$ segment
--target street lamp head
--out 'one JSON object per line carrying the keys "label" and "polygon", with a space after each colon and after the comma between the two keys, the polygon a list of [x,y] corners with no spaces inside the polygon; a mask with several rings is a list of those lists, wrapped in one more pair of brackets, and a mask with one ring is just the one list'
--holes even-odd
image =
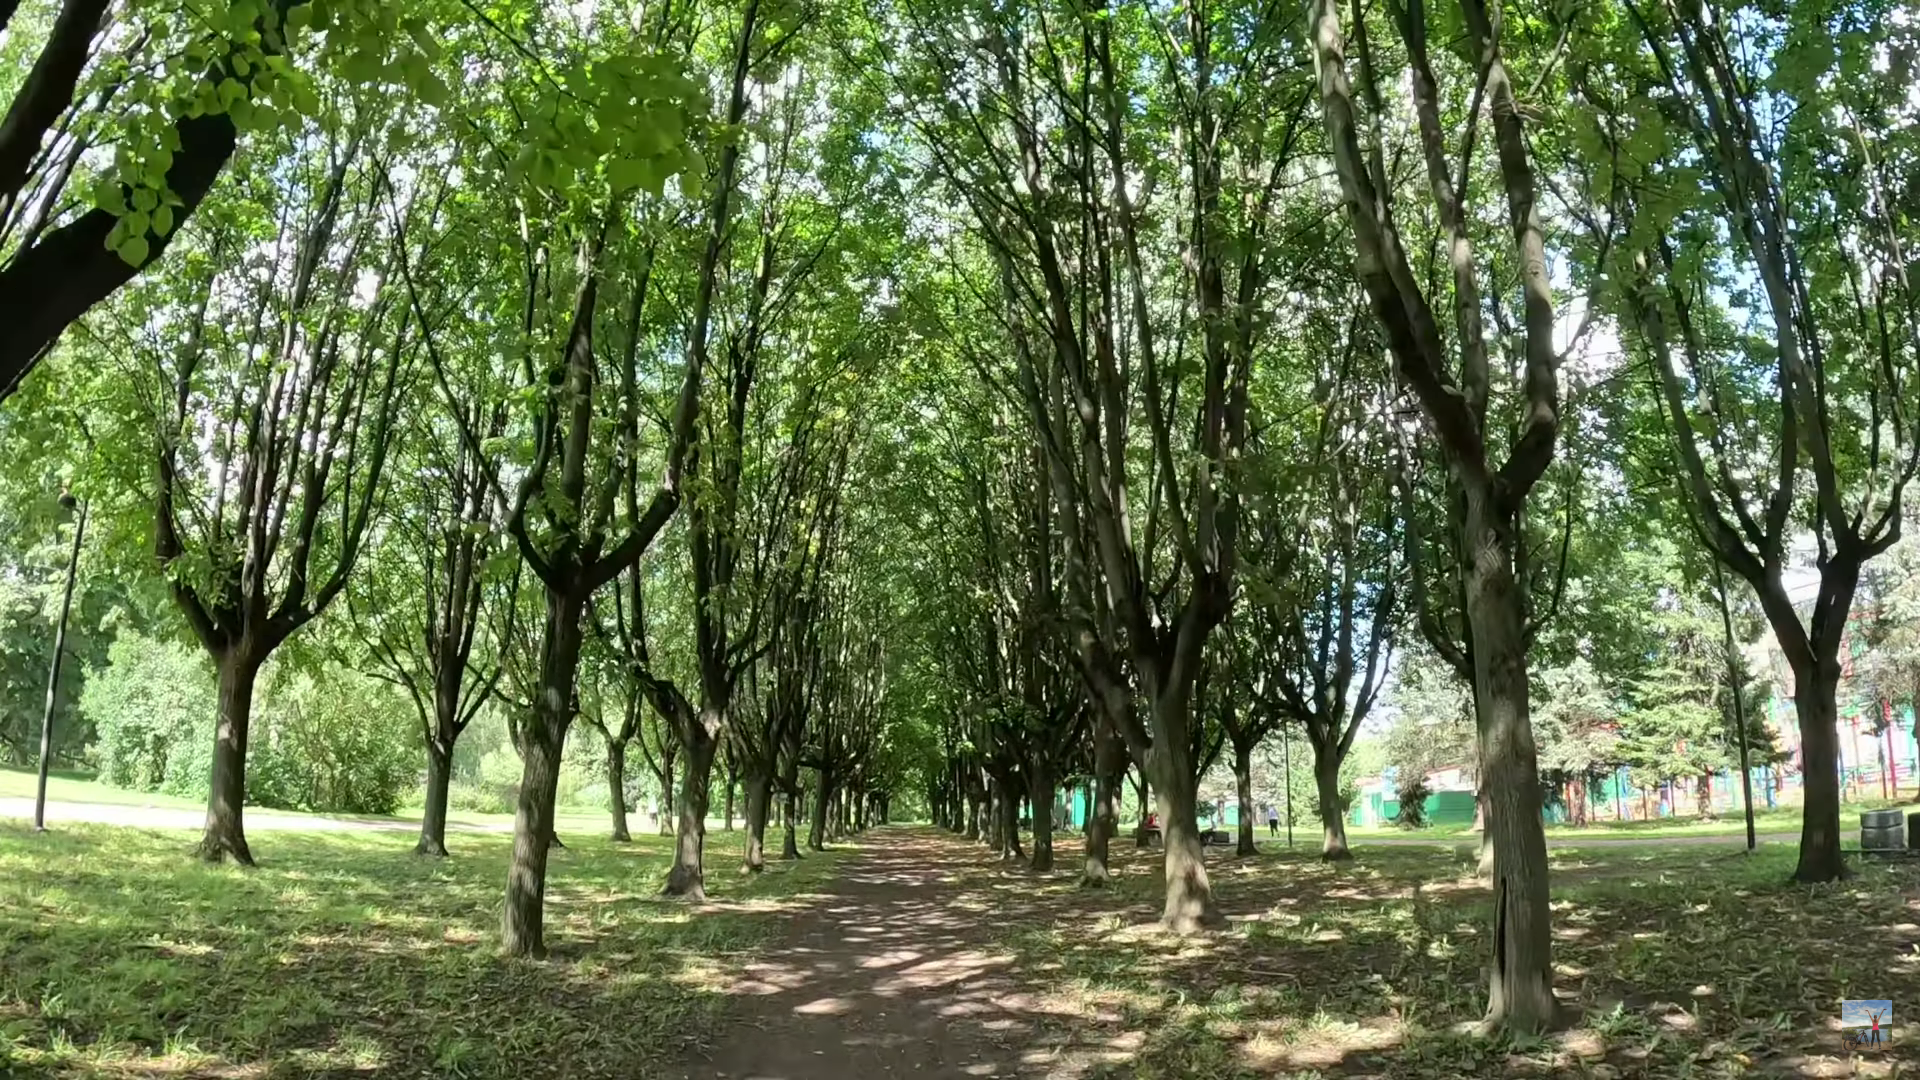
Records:
{"label": "street lamp head", "polygon": [[77,506],[77,500],[70,490],[63,490],[58,497],[59,504],[63,509],[72,510]]}

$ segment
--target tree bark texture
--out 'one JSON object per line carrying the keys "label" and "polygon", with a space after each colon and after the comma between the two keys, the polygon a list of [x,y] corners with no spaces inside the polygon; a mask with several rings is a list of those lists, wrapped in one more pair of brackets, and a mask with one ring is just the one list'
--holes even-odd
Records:
{"label": "tree bark texture", "polygon": [[246,756],[253,692],[260,662],[236,650],[220,658],[217,667],[218,684],[216,742],[212,763],[208,809],[198,855],[204,861],[219,862],[230,856],[241,865],[254,865],[244,833],[243,822]]}
{"label": "tree bark texture", "polygon": [[1111,838],[1116,834],[1118,821],[1119,780],[1123,765],[1121,739],[1103,722],[1096,720],[1094,759],[1093,797],[1086,833],[1086,849],[1081,884],[1087,887],[1102,887],[1110,881],[1109,859]]}
{"label": "tree bark texture", "polygon": [[630,842],[627,808],[624,789],[626,746],[624,741],[609,739],[607,743],[607,771],[610,795],[612,826],[611,840],[615,842]]}
{"label": "tree bark texture", "polygon": [[445,839],[452,759],[452,748],[437,738],[428,741],[427,779],[420,837],[414,850],[414,854],[441,857],[448,855]]}
{"label": "tree bark texture", "polygon": [[1840,813],[1840,750],[1837,732],[1837,693],[1840,671],[1839,661],[1821,658],[1794,670],[1796,707],[1800,726],[1803,780],[1805,795],[1799,856],[1792,880],[1811,883],[1839,880],[1847,876],[1841,849]]}
{"label": "tree bark texture", "polygon": [[1330,861],[1350,860],[1352,856],[1347,840],[1345,817],[1340,808],[1339,760],[1332,753],[1323,753],[1316,746],[1314,765],[1315,782],[1323,834],[1322,859]]}
{"label": "tree bark texture", "polygon": [[762,773],[748,772],[744,779],[745,797],[745,821],[747,837],[744,870],[750,873],[761,873],[765,866],[765,834],[770,812],[772,789],[772,777]]}
{"label": "tree bark texture", "polygon": [[719,743],[711,734],[702,716],[691,723],[693,737],[683,746],[684,770],[676,807],[675,857],[661,895],[704,902],[704,848],[705,822],[710,803],[710,790],[712,767]]}
{"label": "tree bark texture", "polygon": [[797,841],[798,811],[798,796],[795,790],[790,788],[784,794],[783,834],[782,859],[787,861],[798,860],[800,856]]}
{"label": "tree bark texture", "polygon": [[1242,857],[1257,856],[1258,850],[1254,839],[1255,809],[1252,791],[1251,764],[1252,742],[1234,744],[1234,771],[1239,812],[1238,819],[1236,854]]}
{"label": "tree bark texture", "polygon": [[1055,798],[1054,779],[1043,763],[1037,761],[1028,768],[1032,822],[1032,852],[1029,863],[1030,869],[1036,872],[1051,872],[1054,868],[1053,839],[1053,809]]}
{"label": "tree bark texture", "polygon": [[548,591],[540,685],[522,742],[523,772],[515,818],[515,838],[503,912],[503,948],[510,956],[535,957],[545,956],[543,932],[544,891],[549,850],[555,841],[555,803],[561,755],[573,711],[572,700],[582,640],[580,620],[584,601],[570,594]]}
{"label": "tree bark texture", "polygon": [[825,851],[827,818],[830,800],[832,796],[830,776],[825,772],[821,771],[815,791],[815,799],[810,821],[807,846],[810,850]]}
{"label": "tree bark texture", "polygon": [[503,947],[510,956],[544,958],[543,911],[548,855],[554,836],[554,807],[557,789],[560,748],[552,743],[541,724],[529,732],[522,748],[523,774],[516,811],[515,834],[504,912]]}
{"label": "tree bark texture", "polygon": [[1488,1018],[1521,1030],[1539,1030],[1552,1024],[1558,1010],[1551,989],[1551,947],[1547,858],[1542,819],[1542,798],[1531,721],[1522,610],[1524,603],[1513,576],[1514,517],[1494,507],[1495,493],[1482,488],[1469,495],[1467,525],[1471,556],[1466,599],[1473,638],[1483,784],[1488,800],[1487,826],[1494,858],[1495,931]]}

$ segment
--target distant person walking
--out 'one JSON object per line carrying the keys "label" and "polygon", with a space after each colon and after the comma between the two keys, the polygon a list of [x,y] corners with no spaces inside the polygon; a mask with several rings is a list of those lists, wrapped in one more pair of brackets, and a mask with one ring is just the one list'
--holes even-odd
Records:
{"label": "distant person walking", "polygon": [[1278,808],[1270,804],[1267,809],[1267,822],[1270,836],[1278,836],[1280,820]]}

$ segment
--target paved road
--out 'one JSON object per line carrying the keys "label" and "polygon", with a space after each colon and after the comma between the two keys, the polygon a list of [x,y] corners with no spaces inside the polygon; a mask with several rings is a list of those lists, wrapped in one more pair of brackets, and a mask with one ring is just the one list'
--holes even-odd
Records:
{"label": "paved road", "polygon": [[[177,808],[49,801],[46,808],[48,822],[79,822],[150,828],[201,829],[206,818],[203,811]],[[244,821],[249,833],[262,830],[319,831],[418,832],[419,823],[405,820],[342,816],[320,816],[249,808]],[[0,818],[32,819],[33,800],[20,797],[0,797]],[[510,833],[512,825],[448,822],[448,831],[468,833]]]}

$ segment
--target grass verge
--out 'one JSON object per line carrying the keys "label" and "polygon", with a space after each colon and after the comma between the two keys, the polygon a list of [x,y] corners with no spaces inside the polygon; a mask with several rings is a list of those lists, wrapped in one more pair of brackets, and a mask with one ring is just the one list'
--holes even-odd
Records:
{"label": "grass verge", "polygon": [[1266,1076],[1419,1080],[1475,1076],[1568,1077],[1890,1076],[1898,1058],[1853,1056],[1841,1046],[1836,1024],[1842,998],[1920,999],[1920,863],[1855,861],[1851,881],[1810,887],[1788,884],[1796,851],[1774,844],[1753,855],[1713,848],[1563,848],[1552,851],[1555,988],[1568,1015],[1564,1029],[1542,1038],[1485,1037],[1470,1030],[1484,1008],[1483,972],[1489,960],[1490,893],[1456,851],[1368,847],[1354,864],[1334,865],[1285,849],[1250,859],[1208,858],[1216,891],[1233,922],[1228,930],[1192,939],[1157,931],[1159,884],[1155,860],[1124,851],[1113,888],[1081,892],[1065,876],[1045,881],[984,866],[959,885],[1002,900],[981,918],[1034,993],[1073,1018],[1055,1036],[1083,1055],[1075,1076],[1239,1080]]}
{"label": "grass verge", "polygon": [[654,898],[670,862],[670,843],[650,836],[624,846],[580,835],[552,855],[547,896],[547,962],[512,961],[499,956],[497,930],[510,837],[460,836],[450,860],[414,858],[411,835],[386,833],[278,833],[255,849],[263,862],[254,870],[194,863],[188,832],[76,826],[43,835],[0,824],[0,1075],[75,1076],[384,1074],[489,1077],[645,1075],[649,1065],[694,1049],[729,1000],[721,991],[727,971],[783,932],[782,914],[833,872],[835,853],[774,867],[758,878],[739,877],[734,846],[718,835],[709,846],[711,904],[701,910]]}

